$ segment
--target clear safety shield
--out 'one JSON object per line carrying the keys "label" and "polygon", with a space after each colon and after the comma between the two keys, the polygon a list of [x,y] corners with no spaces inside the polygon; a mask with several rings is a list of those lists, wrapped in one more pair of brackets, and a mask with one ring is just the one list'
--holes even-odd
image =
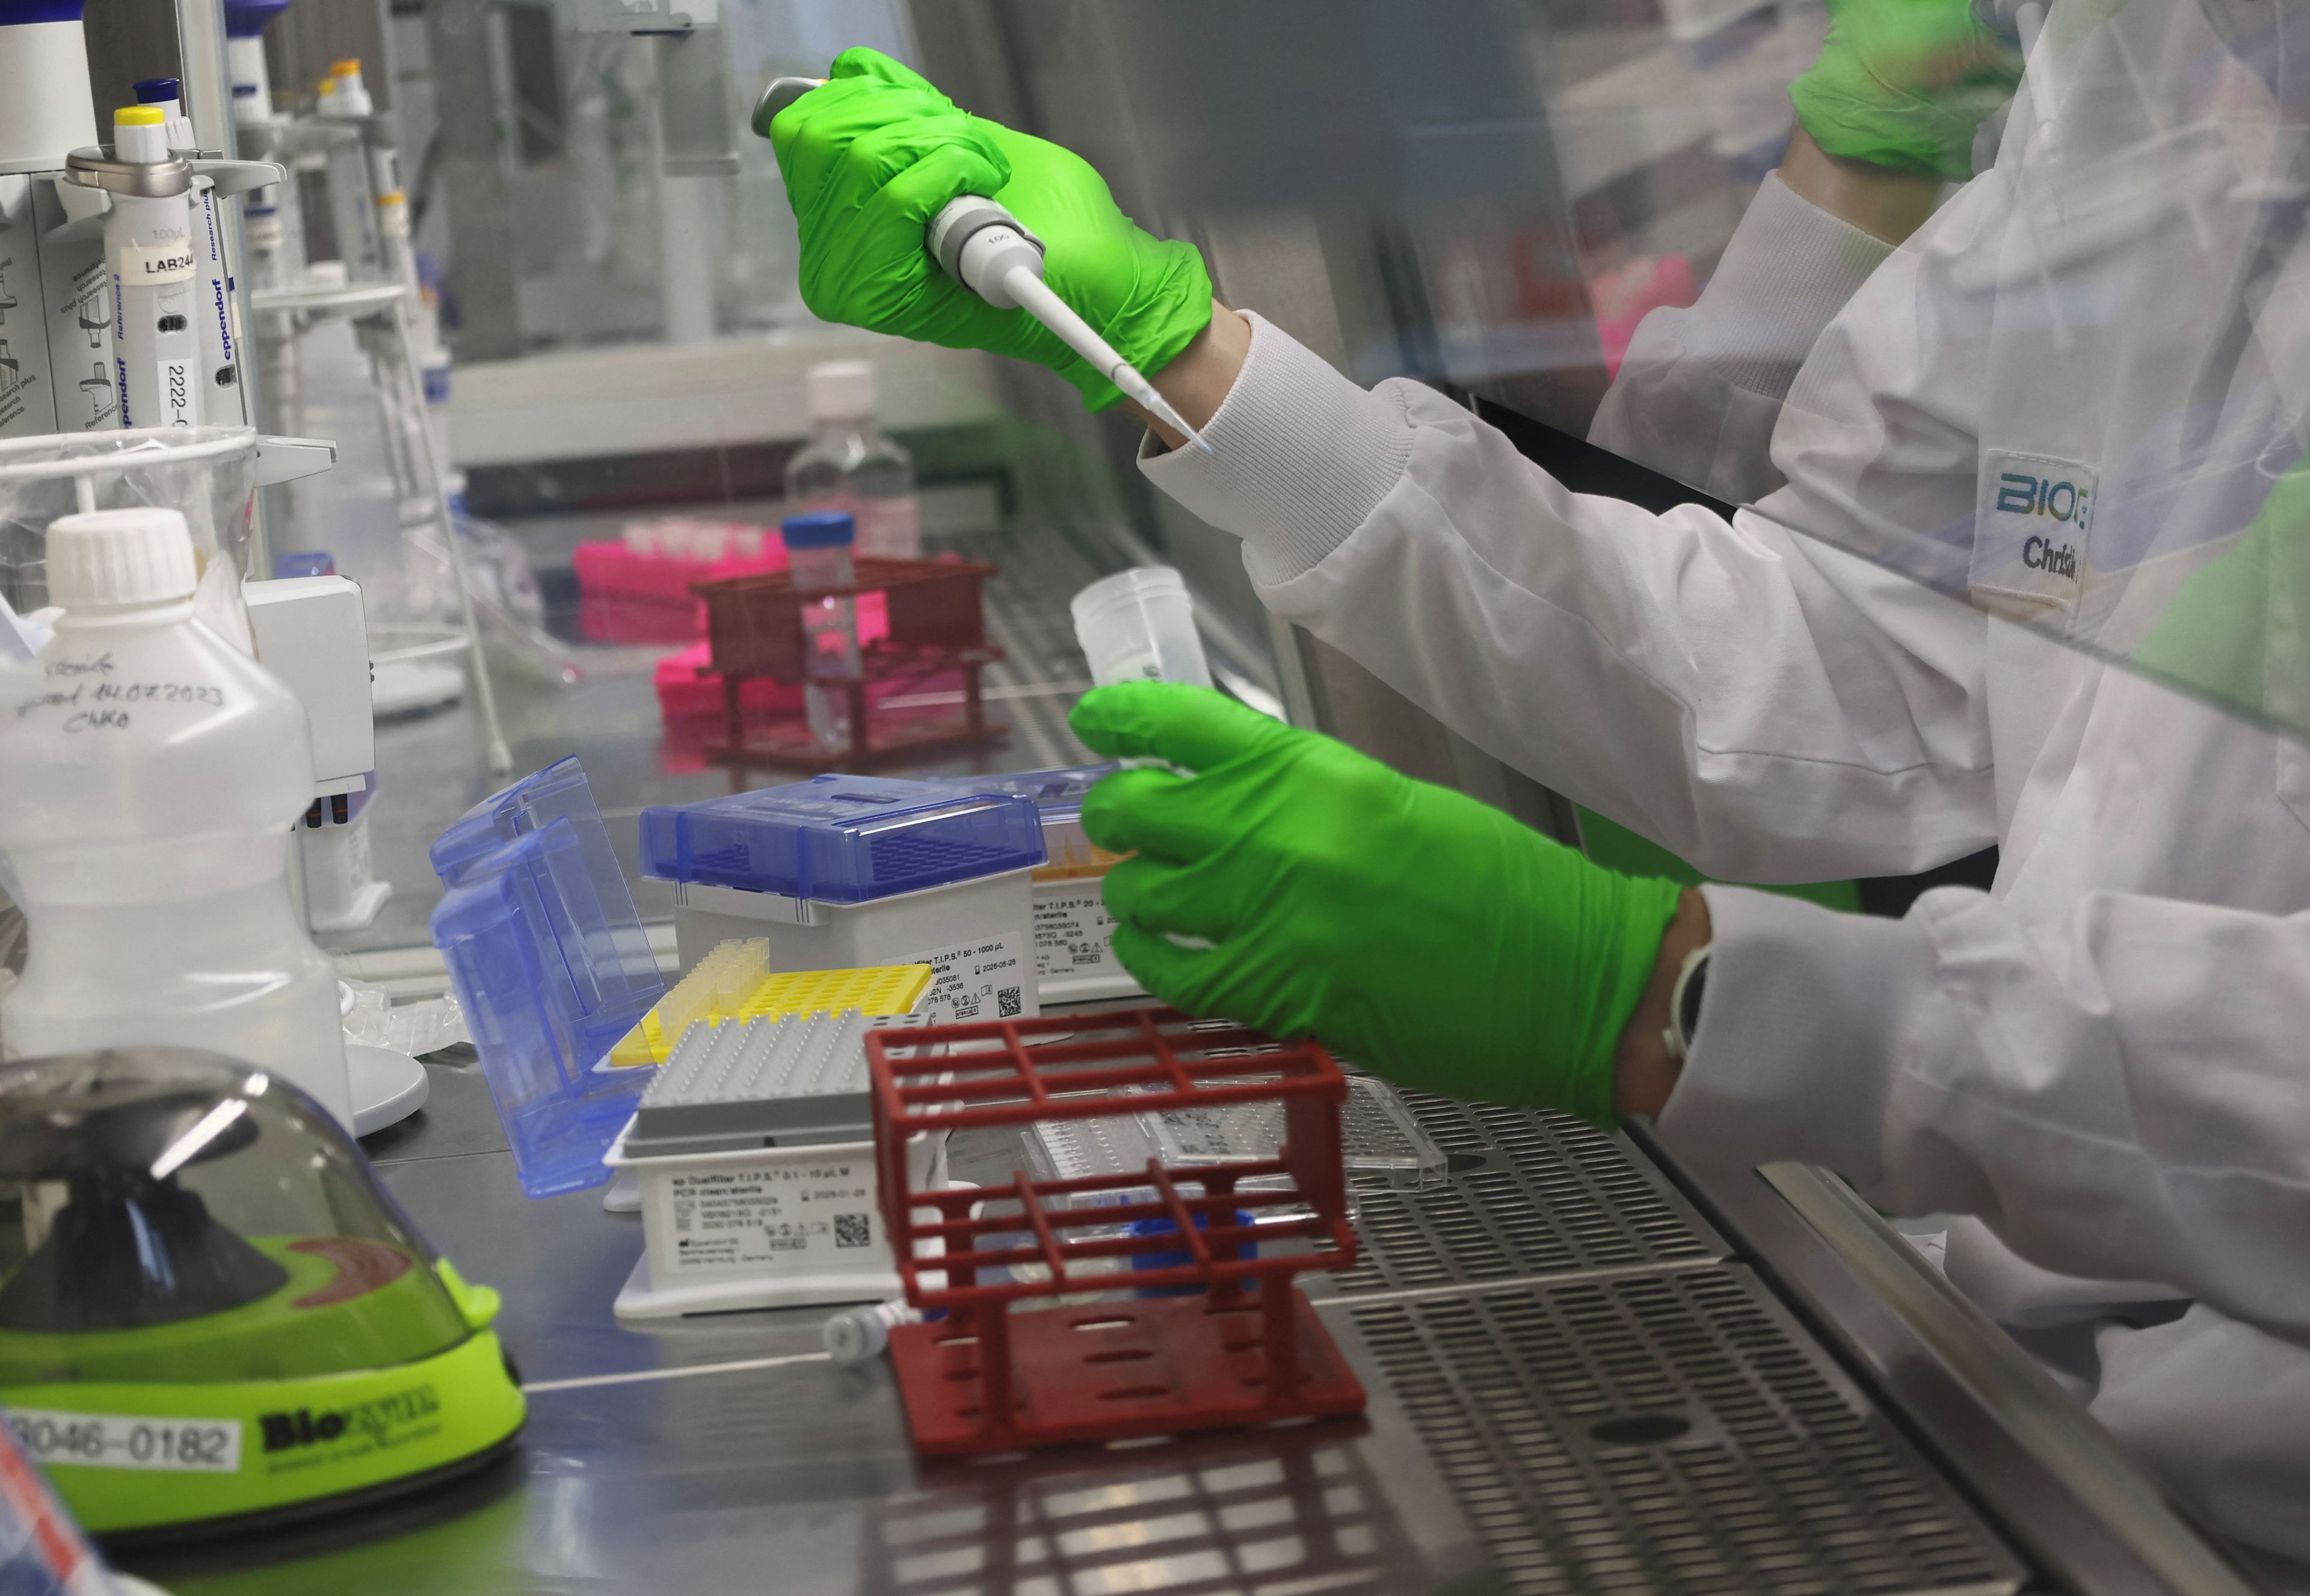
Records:
{"label": "clear safety shield", "polygon": [[1319,259],[1333,311],[1316,346],[1366,382],[1408,375],[1505,411],[1518,445],[1576,490],[1631,492],[1563,434],[1671,480],[1633,489],[1660,509],[1690,497],[1713,500],[1765,544],[1823,565],[1831,588],[1846,553],[1971,608],[2297,736],[2310,732],[2303,635],[2310,507],[2304,109],[2310,12],[2239,0],[1964,0],[1845,4],[1490,4],[1278,6],[1222,53],[1178,9],[1105,8],[1126,101],[1142,122],[1127,152],[1159,198],[1201,221],[1226,295],[1307,330],[1308,317],[1269,286],[1279,261]]}

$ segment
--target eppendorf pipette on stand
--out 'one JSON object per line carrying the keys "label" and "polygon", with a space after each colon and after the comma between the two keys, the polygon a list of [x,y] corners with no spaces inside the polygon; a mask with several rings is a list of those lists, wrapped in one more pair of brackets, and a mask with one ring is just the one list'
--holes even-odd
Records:
{"label": "eppendorf pipette on stand", "polygon": [[[962,195],[949,202],[927,225],[926,249],[948,274],[993,307],[1024,310],[1159,421],[1210,454],[1210,447],[1150,382],[1043,282],[1044,245],[1002,206],[986,196]],[[755,132],[765,136],[775,115],[826,80],[784,76],[771,82],[757,102],[751,123]]]}

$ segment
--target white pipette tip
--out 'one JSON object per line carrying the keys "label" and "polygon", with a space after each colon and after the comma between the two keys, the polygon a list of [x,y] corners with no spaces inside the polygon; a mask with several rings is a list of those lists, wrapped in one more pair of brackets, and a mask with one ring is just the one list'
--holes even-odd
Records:
{"label": "white pipette tip", "polygon": [[1000,278],[1002,298],[989,300],[999,305],[1005,299],[1036,318],[1096,369],[1105,373],[1124,394],[1208,455],[1215,454],[1195,428],[1191,427],[1134,367],[1110,346],[1024,262],[1010,266]]}
{"label": "white pipette tip", "polygon": [[1209,456],[1216,454],[1195,429],[1188,424],[1150,382],[1126,362],[1118,361],[1108,375],[1121,390],[1164,424],[1178,433]]}

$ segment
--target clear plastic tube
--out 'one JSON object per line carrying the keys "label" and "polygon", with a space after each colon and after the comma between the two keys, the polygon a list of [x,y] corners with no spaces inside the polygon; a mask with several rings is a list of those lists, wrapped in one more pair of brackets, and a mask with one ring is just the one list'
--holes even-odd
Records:
{"label": "clear plastic tube", "polygon": [[1165,681],[1209,687],[1213,683],[1183,577],[1169,567],[1133,568],[1092,584],[1075,595],[1070,605],[1078,642],[1085,654],[1094,682],[1102,686],[1130,681]]}
{"label": "clear plastic tube", "polygon": [[813,740],[829,751],[846,750],[851,742],[849,682],[859,675],[860,658],[855,601],[848,594],[828,591],[852,587],[855,581],[852,548],[846,543],[829,547],[789,547],[789,569],[796,593],[828,594],[804,605],[803,614],[809,681],[804,684],[805,705]]}

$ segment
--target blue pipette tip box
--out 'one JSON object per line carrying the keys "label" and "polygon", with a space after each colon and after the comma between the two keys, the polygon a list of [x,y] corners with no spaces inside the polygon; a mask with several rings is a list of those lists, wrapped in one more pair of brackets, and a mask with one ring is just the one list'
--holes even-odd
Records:
{"label": "blue pipette tip box", "polygon": [[1003,792],[961,791],[938,783],[828,774],[812,780],[679,805],[651,807],[640,817],[641,854],[645,873],[672,881],[721,886],[838,904],[858,904],[1039,865],[1046,859],[1037,806],[1032,797]]}
{"label": "blue pipette tip box", "polygon": [[601,1160],[654,1071],[645,1068],[602,1071],[594,1068],[666,991],[581,767],[571,758],[531,775],[477,806],[436,841],[430,854],[447,892],[430,917],[432,938],[444,957],[526,1193],[538,1198],[599,1184],[610,1175]]}

